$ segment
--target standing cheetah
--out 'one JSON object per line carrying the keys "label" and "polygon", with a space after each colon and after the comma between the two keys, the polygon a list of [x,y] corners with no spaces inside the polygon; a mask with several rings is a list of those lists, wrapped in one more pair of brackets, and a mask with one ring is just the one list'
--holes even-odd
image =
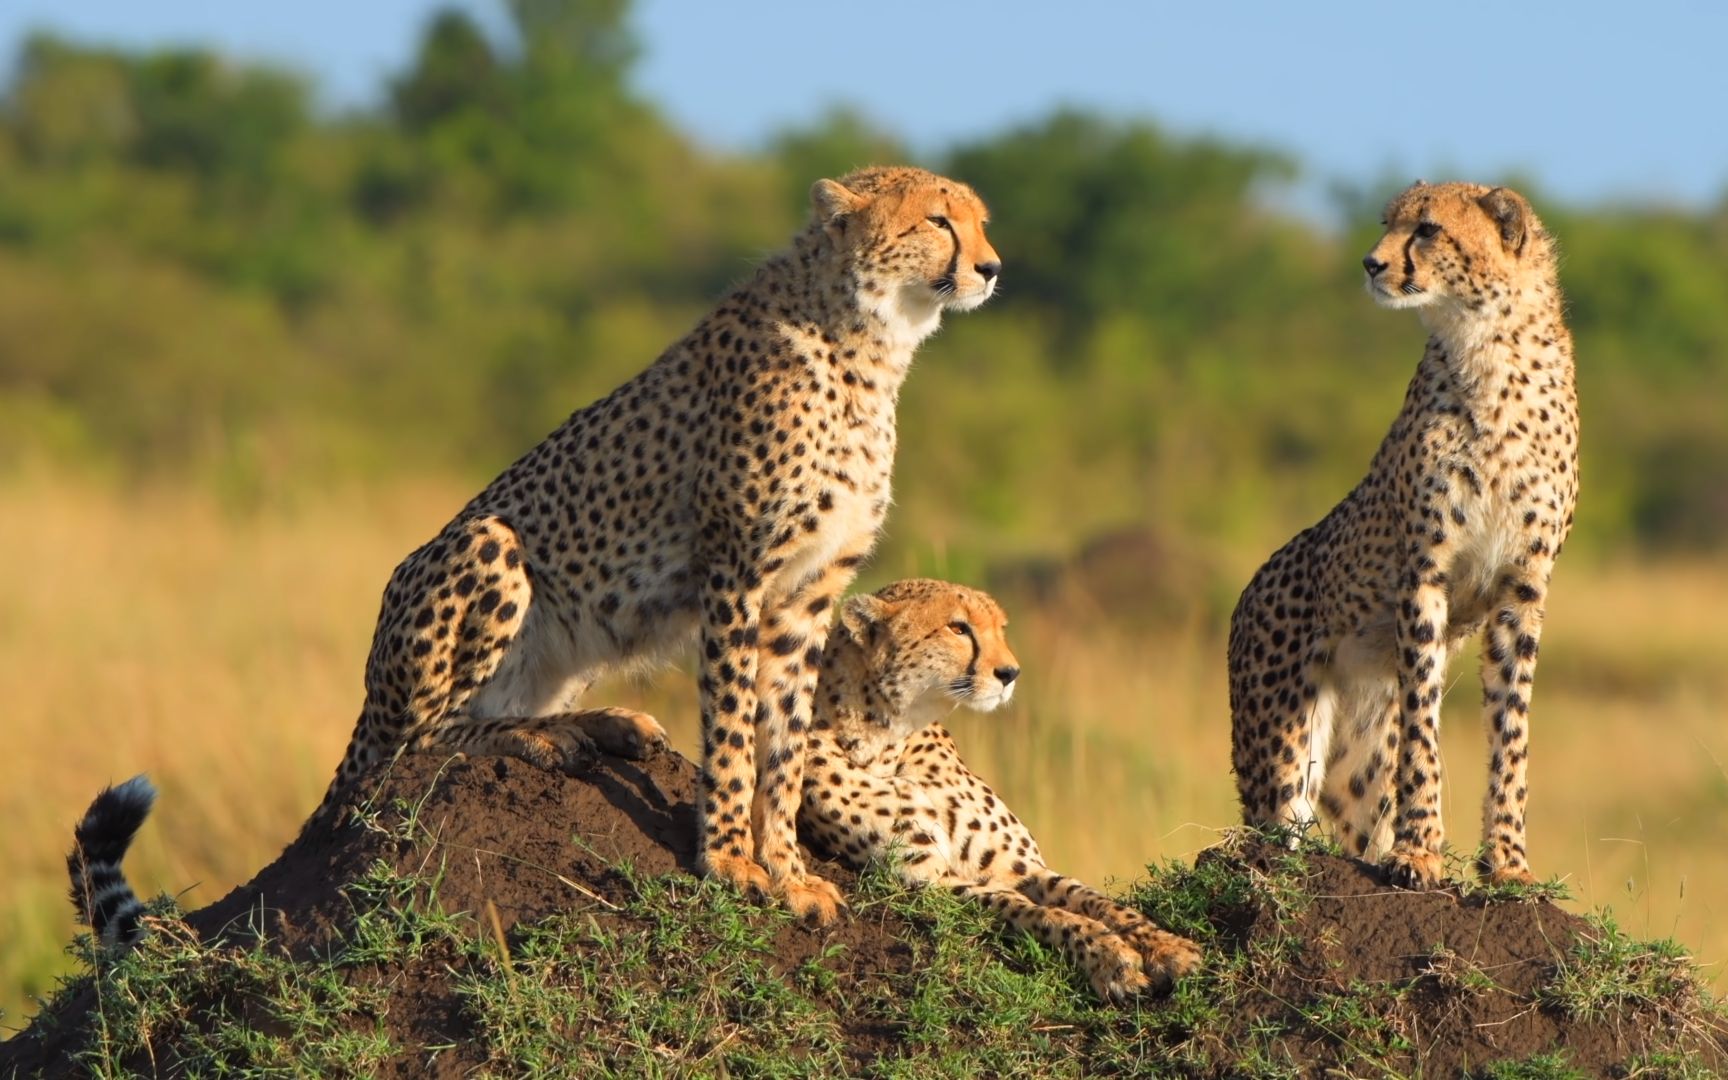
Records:
{"label": "standing cheetah", "polygon": [[1528,709],[1551,571],[1573,521],[1577,484],[1578,424],[1571,339],[1563,322],[1554,243],[1524,198],[1506,188],[1419,182],[1389,201],[1384,234],[1364,260],[1369,293],[1385,308],[1416,308],[1431,335],[1400,412],[1363,481],[1329,515],[1276,552],[1245,589],[1232,618],[1229,651],[1234,768],[1245,818],[1251,824],[1309,823],[1318,804],[1336,824],[1347,850],[1384,859],[1394,881],[1406,887],[1431,887],[1443,877],[1439,710],[1449,655],[1479,631],[1486,631],[1481,667],[1486,721],[1492,752],[1478,871],[1495,882],[1531,881],[1525,838]]}
{"label": "standing cheetah", "polygon": [[948,731],[937,721],[960,703],[987,712],[1010,700],[1020,668],[1004,637],[1005,616],[993,599],[978,591],[942,582],[910,579],[846,601],[822,659],[800,821],[819,842],[854,865],[896,854],[899,874],[909,886],[939,886],[979,901],[1001,918],[1060,951],[1084,971],[1100,998],[1119,999],[1153,986],[1165,988],[1200,962],[1197,946],[1158,928],[1138,912],[1048,868],[1032,835],[986,784],[965,766]]}
{"label": "standing cheetah", "polygon": [[703,747],[698,862],[705,872],[754,891],[779,895],[798,915],[825,923],[835,917],[839,893],[804,869],[794,840],[805,727],[831,606],[872,546],[890,501],[897,396],[918,344],[937,329],[943,311],[975,309],[993,293],[1001,263],[985,237],[986,207],[966,185],[915,168],[878,167],[814,184],[810,224],[647,369],[603,399],[579,410],[475,497],[441,533],[397,566],[385,591],[366,671],[366,700],[348,749],[314,820],[325,820],[361,771],[401,748],[513,754],[549,766],[567,765],[595,746],[638,756],[665,738],[653,718],[629,710],[577,708],[582,693],[606,670],[649,666],[698,634]]}

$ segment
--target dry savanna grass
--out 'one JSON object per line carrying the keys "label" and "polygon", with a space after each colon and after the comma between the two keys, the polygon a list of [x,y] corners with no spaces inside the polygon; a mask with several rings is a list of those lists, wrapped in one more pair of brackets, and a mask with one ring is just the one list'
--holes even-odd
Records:
{"label": "dry savanna grass", "polygon": [[[381,588],[394,562],[438,528],[467,493],[459,484],[394,485],[389,494],[338,491],[292,506],[232,515],[206,494],[115,490],[41,474],[0,482],[0,693],[9,706],[1,761],[0,1007],[10,1030],[69,962],[61,950],[73,931],[61,867],[71,825],[100,784],[147,770],[164,794],[127,867],[141,889],[177,892],[188,908],[212,902],[276,855],[322,792],[360,706],[362,666]],[[1534,701],[1531,832],[1537,872],[1565,877],[1581,909],[1607,905],[1630,932],[1679,938],[1715,974],[1728,947],[1728,731],[1721,703],[1728,698],[1727,567],[1701,564],[1597,564],[1562,561]],[[1132,880],[1149,860],[1190,856],[1235,821],[1220,627],[1197,612],[1191,626],[1130,633],[1103,619],[1016,608],[1010,634],[1027,672],[1023,692],[1006,713],[954,718],[966,755],[1033,827],[1056,867],[1100,882]],[[1474,658],[1460,659],[1448,704],[1446,813],[1455,844],[1473,845],[1486,756],[1475,707]],[[686,755],[698,746],[688,671],[670,671],[653,683],[598,687],[591,701],[641,705],[659,714]],[[1246,574],[1254,555],[1236,552],[1220,562]],[[920,569],[878,564],[872,582]]]}

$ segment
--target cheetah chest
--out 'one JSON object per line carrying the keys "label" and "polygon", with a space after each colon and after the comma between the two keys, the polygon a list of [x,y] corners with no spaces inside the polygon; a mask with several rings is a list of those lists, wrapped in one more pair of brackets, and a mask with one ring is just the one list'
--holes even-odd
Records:
{"label": "cheetah chest", "polygon": [[1449,635],[1455,639],[1471,634],[1483,624],[1507,586],[1508,576],[1530,560],[1533,545],[1539,549],[1552,545],[1546,537],[1556,500],[1546,474],[1521,462],[1505,462],[1498,468],[1478,468],[1484,479],[1478,487],[1455,486],[1443,507],[1450,541],[1448,577]]}
{"label": "cheetah chest", "polygon": [[841,558],[866,552],[884,521],[890,497],[890,462],[877,455],[867,462],[855,454],[840,457],[840,465],[855,464],[853,469],[838,467],[816,469],[802,510],[783,526],[781,534],[792,538],[781,554],[782,565],[770,581],[770,594],[785,595]]}

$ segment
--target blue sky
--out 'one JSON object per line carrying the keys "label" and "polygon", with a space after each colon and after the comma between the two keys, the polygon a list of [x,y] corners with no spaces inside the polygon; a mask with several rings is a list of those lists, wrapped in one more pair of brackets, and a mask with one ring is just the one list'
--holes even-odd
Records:
{"label": "blue sky", "polygon": [[[696,139],[723,149],[755,146],[777,128],[811,119],[836,102],[849,102],[923,152],[1038,118],[1063,103],[1152,118],[1171,129],[1264,143],[1294,153],[1306,171],[1304,201],[1314,202],[1330,179],[1532,177],[1545,194],[1573,201],[1714,203],[1728,192],[1728,3],[1660,0],[1634,4],[1511,0],[1413,4],[1305,3],[921,3],[893,0],[848,4],[639,0],[634,18],[644,50],[636,85]],[[346,106],[376,100],[383,79],[405,62],[433,2],[422,0],[299,0],[291,4],[210,0],[0,0],[0,54],[10,59],[27,27],[48,27],[77,38],[130,45],[197,42],[243,57],[272,57],[314,75],[325,103]],[[461,6],[499,20],[496,0],[464,0]]]}

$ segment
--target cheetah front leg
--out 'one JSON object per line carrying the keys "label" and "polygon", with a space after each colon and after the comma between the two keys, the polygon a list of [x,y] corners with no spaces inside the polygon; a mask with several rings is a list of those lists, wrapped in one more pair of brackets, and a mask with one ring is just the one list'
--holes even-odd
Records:
{"label": "cheetah front leg", "polygon": [[756,827],[757,854],[786,904],[799,917],[823,926],[833,921],[844,902],[833,884],[807,871],[798,849],[798,810],[804,791],[804,751],[829,624],[837,600],[850,583],[865,555],[862,548],[847,552],[804,581],[762,618],[762,644],[757,663],[762,689],[762,706],[756,734],[756,797],[752,817]]}
{"label": "cheetah front leg", "polygon": [[1408,573],[1395,627],[1400,705],[1400,733],[1395,784],[1397,808],[1393,845],[1384,863],[1394,884],[1409,888],[1429,888],[1439,883],[1443,876],[1442,770],[1439,741],[1440,706],[1444,685],[1448,608],[1443,577],[1432,558],[1424,558]]}
{"label": "cheetah front leg", "polygon": [[1552,570],[1551,557],[1527,566],[1506,585],[1506,601],[1498,608],[1487,627],[1482,658],[1484,717],[1492,750],[1488,788],[1483,807],[1483,849],[1477,865],[1482,877],[1494,883],[1533,883],[1526,848],[1526,811],[1529,708],[1544,617],[1543,605]]}
{"label": "cheetah front leg", "polygon": [[980,883],[949,875],[936,883],[985,907],[999,918],[1063,954],[1086,975],[1095,993],[1103,1000],[1118,1002],[1146,990],[1151,983],[1144,969],[1141,952],[1103,922],[1080,913],[1041,904],[1014,887],[1004,883]]}
{"label": "cheetah front leg", "polygon": [[1161,929],[1142,913],[1118,902],[1080,881],[1057,873],[1046,867],[1035,867],[1016,887],[1038,904],[1081,914],[1104,925],[1135,948],[1141,956],[1143,970],[1154,990],[1167,991],[1176,980],[1198,968],[1202,960],[1201,950],[1194,942]]}
{"label": "cheetah front leg", "polygon": [[[919,800],[917,786],[895,778],[895,828],[904,826],[911,856],[902,864],[902,875],[911,882],[939,876],[957,877],[947,862],[955,856],[995,884],[1010,886],[1040,906],[1068,911],[1100,923],[1134,948],[1142,957],[1142,969],[1154,989],[1163,990],[1199,965],[1202,953],[1193,942],[1162,930],[1140,913],[1078,880],[1057,873],[1046,866],[1037,843],[985,783],[965,765],[950,734],[939,724],[923,731],[916,747],[916,760],[933,775],[946,777],[967,796],[966,802],[981,810],[961,839],[944,827],[931,799]],[[979,852],[973,850],[975,841],[984,836],[983,821],[999,816],[1006,818],[1007,830],[997,834],[995,821]],[[1017,841],[1015,857],[995,858],[993,844]],[[923,861],[926,852],[939,857]],[[937,837],[947,843],[931,844]]]}
{"label": "cheetah front leg", "polygon": [[831,854],[860,869],[872,860],[880,860],[893,869],[900,881],[910,889],[935,884],[953,873],[946,838],[928,800],[919,798],[919,788],[897,777],[879,777],[852,764],[843,753],[829,746],[814,753],[806,766],[813,779],[805,785],[798,821],[807,835]]}
{"label": "cheetah front leg", "polygon": [[701,620],[701,673],[698,680],[703,748],[697,793],[698,820],[697,861],[702,873],[728,882],[747,894],[765,897],[771,894],[772,879],[756,859],[751,815],[757,778],[755,724],[758,710],[757,675],[762,602],[765,591],[755,562],[746,558],[717,563],[703,590]]}

